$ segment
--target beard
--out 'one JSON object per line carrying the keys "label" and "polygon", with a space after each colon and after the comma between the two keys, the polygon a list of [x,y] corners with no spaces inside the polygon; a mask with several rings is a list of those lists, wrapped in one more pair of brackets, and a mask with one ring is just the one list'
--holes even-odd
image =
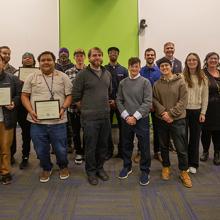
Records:
{"label": "beard", "polygon": [[147,64],[151,65],[155,62],[154,61],[153,59],[150,59],[146,61],[147,63]]}
{"label": "beard", "polygon": [[104,60],[97,60],[99,61],[94,60],[90,60],[90,63],[95,67],[100,67],[102,65],[103,61]]}
{"label": "beard", "polygon": [[114,63],[117,61],[117,57],[110,57],[110,61]]}

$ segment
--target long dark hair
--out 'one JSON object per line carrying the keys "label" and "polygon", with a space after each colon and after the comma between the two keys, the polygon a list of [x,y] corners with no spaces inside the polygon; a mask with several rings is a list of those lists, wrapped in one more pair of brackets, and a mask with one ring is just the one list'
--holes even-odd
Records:
{"label": "long dark hair", "polygon": [[186,82],[187,82],[189,88],[192,88],[193,87],[193,83],[190,75],[190,71],[188,66],[187,64],[187,60],[190,55],[191,55],[195,56],[198,62],[198,65],[197,65],[195,73],[198,79],[198,83],[200,87],[203,81],[204,85],[205,83],[205,75],[202,69],[201,68],[201,62],[199,57],[197,53],[192,52],[188,54],[185,60],[185,66],[183,72],[184,77]]}

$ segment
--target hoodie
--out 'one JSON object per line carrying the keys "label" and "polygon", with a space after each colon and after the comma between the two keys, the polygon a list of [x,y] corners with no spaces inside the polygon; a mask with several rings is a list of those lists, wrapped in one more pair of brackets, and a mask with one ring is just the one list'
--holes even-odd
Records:
{"label": "hoodie", "polygon": [[179,75],[174,74],[172,78],[168,80],[163,77],[163,76],[154,84],[153,91],[153,105],[156,112],[156,116],[161,119],[161,114],[166,111],[174,121],[175,120],[181,119],[186,117],[186,107],[188,102],[188,98],[186,86],[184,81],[182,77]]}

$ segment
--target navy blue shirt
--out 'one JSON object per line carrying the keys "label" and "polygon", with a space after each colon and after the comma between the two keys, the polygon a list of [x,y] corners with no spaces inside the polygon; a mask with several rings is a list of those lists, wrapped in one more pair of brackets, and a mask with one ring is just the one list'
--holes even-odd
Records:
{"label": "navy blue shirt", "polygon": [[156,81],[160,78],[161,74],[161,73],[158,67],[155,64],[153,67],[149,67],[145,65],[145,66],[141,68],[140,73],[140,75],[149,80],[152,86],[153,86]]}
{"label": "navy blue shirt", "polygon": [[116,98],[116,96],[118,88],[120,81],[128,76],[128,70],[124,67],[119,64],[117,64],[114,66],[109,63],[108,65],[105,65],[105,68],[111,73],[112,77],[112,92],[110,96],[110,100],[111,99],[115,100]]}

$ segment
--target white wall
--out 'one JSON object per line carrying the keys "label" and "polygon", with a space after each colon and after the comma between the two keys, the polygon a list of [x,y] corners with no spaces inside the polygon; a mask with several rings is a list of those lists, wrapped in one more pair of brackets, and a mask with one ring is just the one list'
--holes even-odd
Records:
{"label": "white wall", "polygon": [[7,45],[11,48],[12,52],[11,59],[11,64],[18,68],[21,64],[21,58],[23,53],[27,51],[31,52],[35,55],[36,59],[38,55],[45,50],[49,50],[53,52],[57,55],[59,46],[59,0],[11,0],[3,1],[5,0],[0,0],[0,5],[1,9],[0,16],[0,25],[1,29],[0,34],[0,46]]}
{"label": "white wall", "polygon": [[186,55],[190,52],[195,52],[199,54],[202,61],[208,52],[213,51],[220,53],[220,30],[219,23],[220,19],[219,15],[220,1],[218,0],[146,0],[139,0],[139,19],[145,19],[148,26],[143,33],[139,37],[139,48],[140,56],[143,61],[144,51],[146,48],[151,47],[156,50],[158,59],[163,56],[163,44],[168,41],[174,42],[176,46],[176,51],[175,56],[184,62]]}

